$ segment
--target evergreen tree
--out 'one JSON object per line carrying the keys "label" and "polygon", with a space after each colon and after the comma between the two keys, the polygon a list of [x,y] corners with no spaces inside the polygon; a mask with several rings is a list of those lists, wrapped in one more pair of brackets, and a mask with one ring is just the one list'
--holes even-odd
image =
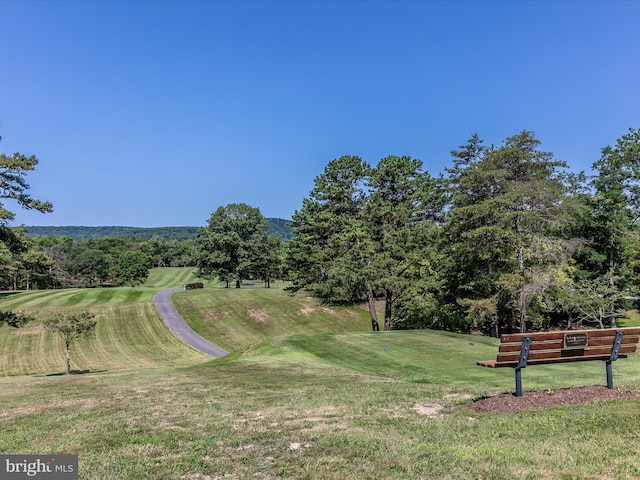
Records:
{"label": "evergreen tree", "polygon": [[285,261],[289,275],[293,282],[292,290],[305,289],[324,301],[338,303],[351,303],[368,299],[373,331],[379,330],[372,286],[363,274],[364,270],[370,269],[370,257],[373,246],[364,225],[365,181],[371,167],[358,156],[345,155],[329,162],[322,173],[314,179],[314,186],[308,198],[303,199],[302,208],[293,215],[292,229],[295,236],[287,245]]}
{"label": "evergreen tree", "polygon": [[468,316],[470,320],[481,318],[485,324],[480,326],[498,334],[500,318],[511,318],[503,327],[524,332],[530,320],[527,310],[530,303],[537,299],[553,281],[553,268],[558,260],[566,256],[566,245],[559,241],[554,232],[564,207],[565,185],[563,174],[564,162],[554,160],[551,153],[538,150],[540,143],[531,132],[525,131],[506,139],[502,147],[484,147],[476,135],[461,150],[452,152],[456,160],[449,179],[451,202],[446,221],[445,242],[449,245],[447,273],[447,288],[451,295],[449,302],[457,304]]}
{"label": "evergreen tree", "polygon": [[277,277],[281,274],[282,266],[282,261],[281,257],[282,251],[282,237],[278,234],[274,234],[268,235],[264,233],[256,237],[251,247],[254,251],[250,253],[253,260],[252,269],[254,277],[261,279],[264,283],[266,288],[270,288],[271,280]]}
{"label": "evergreen tree", "polygon": [[442,207],[442,195],[434,195],[436,182],[421,170],[423,162],[409,157],[390,156],[381,160],[374,169],[359,157],[344,156],[329,162],[322,175],[316,178],[309,198],[304,200],[302,209],[293,215],[293,229],[296,236],[287,246],[287,264],[296,288],[306,288],[325,301],[351,303],[367,300],[373,331],[379,330],[376,305],[376,298],[381,295],[384,299],[385,307],[384,330],[390,330],[393,324],[393,305],[416,283],[424,280],[425,268],[430,262],[429,252],[435,220]]}
{"label": "evergreen tree", "polygon": [[373,245],[368,268],[362,271],[368,276],[368,282],[384,294],[385,307],[384,330],[392,329],[394,303],[411,290],[412,286],[419,282],[432,284],[435,277],[432,267],[435,252],[436,222],[440,219],[443,205],[443,198],[435,180],[422,170],[422,161],[408,157],[388,156],[382,159],[370,172],[367,182],[370,193],[366,200],[366,218],[365,227]]}
{"label": "evergreen tree", "polygon": [[[11,155],[0,153],[0,183],[2,187],[0,190],[0,199],[10,199],[18,203],[22,208],[40,211],[44,213],[53,211],[53,205],[49,202],[45,202],[34,199],[29,195],[28,191],[30,187],[25,178],[29,171],[33,171],[38,163],[38,159],[34,156],[28,156],[18,153]],[[6,209],[2,203],[0,203],[0,225],[4,226],[16,217],[14,213]]]}
{"label": "evergreen tree", "polygon": [[630,129],[628,133],[619,138],[614,147],[608,146],[602,149],[601,158],[593,164],[593,169],[596,173],[591,180],[593,191],[590,236],[592,247],[600,259],[600,279],[607,282],[610,294],[608,321],[612,327],[616,327],[616,300],[621,297],[621,291],[630,287],[629,276],[625,270],[625,251],[631,236],[637,232],[637,224],[640,217],[640,129],[636,130]]}

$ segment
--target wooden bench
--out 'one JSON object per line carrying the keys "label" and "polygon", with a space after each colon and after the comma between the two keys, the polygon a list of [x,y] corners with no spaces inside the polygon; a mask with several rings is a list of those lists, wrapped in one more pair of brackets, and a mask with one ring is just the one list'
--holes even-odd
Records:
{"label": "wooden bench", "polygon": [[625,358],[628,353],[635,352],[640,336],[640,327],[628,328],[560,331],[515,334],[502,334],[498,354],[496,360],[475,362],[480,366],[492,368],[509,367],[515,368],[516,396],[522,396],[521,370],[529,365],[549,364],[558,363],[597,360],[606,361],[607,387],[613,390],[612,362],[620,358]]}

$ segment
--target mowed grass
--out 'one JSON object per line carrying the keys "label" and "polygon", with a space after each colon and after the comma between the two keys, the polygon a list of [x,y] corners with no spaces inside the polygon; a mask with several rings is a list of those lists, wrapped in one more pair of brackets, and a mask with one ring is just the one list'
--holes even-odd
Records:
{"label": "mowed grass", "polygon": [[[498,343],[494,339],[428,331],[370,333],[360,309],[330,310],[336,332],[317,319],[311,332],[281,333],[276,324],[294,322],[288,317],[310,299],[292,299],[275,289],[255,290],[255,294],[214,288],[198,292],[180,292],[173,296],[212,312],[226,302],[243,312],[216,321],[236,330],[227,341],[247,345],[220,359],[203,362],[194,358],[187,366],[161,366],[153,351],[138,355],[151,358],[157,367],[97,369],[82,375],[26,375],[0,378],[0,453],[72,453],[80,455],[80,479],[432,479],[626,479],[640,478],[640,430],[637,425],[640,401],[612,401],[507,414],[473,413],[465,406],[475,398],[513,390],[513,370],[479,368],[474,361],[495,358]],[[605,383],[604,362],[530,367],[523,371],[524,390],[543,390]],[[635,354],[614,364],[615,387],[640,391],[640,358]],[[131,322],[149,321],[143,302]],[[295,305],[287,307],[268,305],[269,295]],[[241,339],[242,322],[247,322],[246,341]],[[94,337],[92,349],[100,350],[100,336]],[[125,355],[131,348],[125,345],[113,355]],[[308,307],[321,314],[323,308],[311,302]],[[119,310],[139,304],[106,307]],[[266,315],[272,325],[261,326]],[[211,319],[200,327],[206,332]],[[123,335],[111,339],[120,344]]]}
{"label": "mowed grass", "polygon": [[[0,308],[10,310],[27,312],[39,316],[62,309],[85,308],[96,308],[130,304],[151,302],[154,294],[163,289],[181,288],[184,284],[202,280],[196,279],[193,273],[194,268],[155,268],[150,270],[149,277],[145,284],[135,288],[127,287],[114,287],[78,288],[54,290],[43,290],[12,292],[0,292]],[[216,282],[207,282],[207,286],[213,286],[219,284]]]}
{"label": "mowed grass", "polygon": [[[53,377],[5,377],[0,384],[1,453],[74,453],[80,456],[80,479],[155,479],[270,478],[347,479],[479,478],[483,479],[544,478],[640,478],[639,433],[637,426],[638,401],[613,401],[508,414],[481,414],[468,411],[464,406],[477,397],[513,389],[513,372],[484,369],[473,365],[473,361],[496,353],[491,341],[469,344],[470,337],[426,332],[297,335],[275,339],[254,346],[247,351],[191,367]],[[603,364],[590,364],[535,367],[525,370],[525,390],[603,383]],[[640,365],[636,356],[616,363],[615,372],[618,387],[640,389]],[[346,348],[354,352],[353,358],[341,351]],[[327,352],[336,351],[335,364]]]}
{"label": "mowed grass", "polygon": [[72,343],[72,369],[80,371],[106,371],[190,365],[208,360],[209,357],[187,346],[169,331],[157,313],[152,302],[153,295],[164,288],[179,288],[186,283],[196,280],[190,268],[152,269],[147,283],[139,287],[95,288],[15,292],[0,293],[0,308],[24,312],[34,316],[36,320],[22,329],[13,330],[6,327],[0,328],[0,375],[41,374],[51,374],[63,371],[65,354],[63,342],[53,333],[44,331],[42,321],[54,312],[68,312],[87,309],[93,312],[97,321],[97,326],[94,334],[79,338]]}
{"label": "mowed grass", "polygon": [[368,311],[364,308],[339,307],[322,305],[307,295],[297,294],[293,296],[284,291],[285,285],[280,282],[273,284],[273,288],[265,288],[258,284],[252,287],[244,287],[240,289],[218,287],[178,292],[173,294],[172,301],[187,323],[198,333],[227,351],[234,351],[275,336],[300,333],[369,331],[370,327]]}

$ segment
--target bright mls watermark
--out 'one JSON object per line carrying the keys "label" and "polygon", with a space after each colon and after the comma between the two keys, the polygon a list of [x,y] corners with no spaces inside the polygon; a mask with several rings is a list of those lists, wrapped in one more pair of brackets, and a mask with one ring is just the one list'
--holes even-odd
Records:
{"label": "bright mls watermark", "polygon": [[78,480],[78,455],[0,455],[0,479],[5,480],[34,479],[59,480]]}

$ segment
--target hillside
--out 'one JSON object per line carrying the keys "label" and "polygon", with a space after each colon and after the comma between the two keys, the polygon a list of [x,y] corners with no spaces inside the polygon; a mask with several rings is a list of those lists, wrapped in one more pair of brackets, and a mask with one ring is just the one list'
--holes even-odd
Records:
{"label": "hillside", "polygon": [[[146,284],[136,287],[76,288],[14,292],[0,292],[0,310],[22,311],[36,319],[24,329],[0,328],[0,375],[51,374],[59,370],[64,359],[63,345],[52,333],[44,331],[41,322],[54,312],[61,313],[86,309],[95,313],[98,324],[94,335],[74,341],[71,367],[78,370],[108,371],[192,365],[211,359],[186,346],[174,336],[162,322],[153,305],[152,298],[159,290],[179,288],[198,279],[190,267],[152,268]],[[284,291],[285,283],[279,282],[268,289],[258,284],[248,284],[242,289],[227,289],[217,282],[205,280],[203,290],[178,292],[172,297],[176,307],[198,333],[228,351],[241,351],[248,346],[272,337],[288,334],[339,332],[368,332],[367,310],[361,308],[337,307],[329,309],[304,295],[293,297]]]}
{"label": "hillside", "polygon": [[[67,236],[77,240],[82,240],[91,238],[114,237],[131,237],[145,241],[155,236],[168,240],[182,241],[195,239],[198,227],[137,227],[115,226],[26,226],[25,228],[29,236],[33,237],[50,235],[58,237]],[[290,227],[290,221],[277,218],[267,218],[267,234],[278,234],[285,240],[289,240],[294,237]]]}
{"label": "hillside", "polygon": [[[125,479],[289,478],[323,480],[401,480],[423,478],[560,479],[640,478],[636,442],[638,400],[611,400],[506,413],[491,413],[468,408],[472,400],[503,396],[512,404],[513,370],[480,368],[474,362],[495,356],[498,339],[432,331],[369,332],[366,308],[327,307],[302,294],[289,297],[281,287],[268,289],[256,284],[240,289],[226,289],[216,282],[206,283],[204,289],[177,292],[173,301],[188,323],[212,341],[230,346],[230,355],[214,360],[187,347],[164,326],[150,300],[159,289],[178,287],[194,278],[191,268],[157,268],[144,286],[0,293],[0,307],[28,312],[44,318],[51,312],[91,309],[99,322],[95,334],[75,341],[72,346],[73,375],[62,375],[65,354],[63,342],[35,321],[22,329],[0,328],[0,388],[1,420],[0,452],[60,452],[79,455],[79,477],[86,480]],[[573,363],[526,368],[524,389],[548,400],[562,396],[565,388],[602,385],[605,362]],[[615,364],[616,393],[634,394],[640,387],[640,358],[635,354]]]}

